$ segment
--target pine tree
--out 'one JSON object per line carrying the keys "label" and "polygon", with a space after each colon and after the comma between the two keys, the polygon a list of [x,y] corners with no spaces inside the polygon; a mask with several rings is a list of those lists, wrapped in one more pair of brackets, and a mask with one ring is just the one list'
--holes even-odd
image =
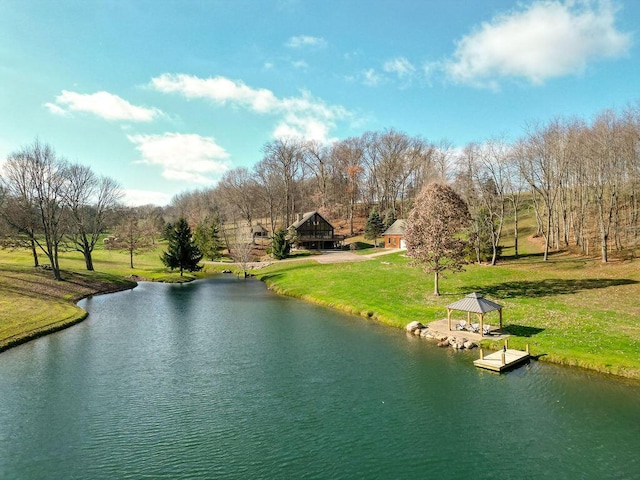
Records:
{"label": "pine tree", "polygon": [[164,265],[172,269],[179,268],[181,277],[183,275],[183,271],[186,270],[191,272],[200,270],[203,267],[198,265],[203,256],[200,250],[193,240],[190,227],[184,218],[180,218],[170,231],[167,232],[169,242],[167,251],[162,254],[161,259]]}
{"label": "pine tree", "polygon": [[385,215],[384,222],[384,224],[385,228],[389,228],[397,219],[395,212],[396,211],[392,209],[388,209]]}
{"label": "pine tree", "polygon": [[219,236],[219,229],[217,223],[207,220],[197,225],[193,235],[194,241],[202,253],[204,257],[209,258],[212,262],[220,257],[220,252],[222,249],[222,243]]}
{"label": "pine tree", "polygon": [[280,260],[288,257],[290,251],[291,245],[288,240],[286,231],[281,228],[275,231],[272,241],[272,253],[275,258]]}
{"label": "pine tree", "polygon": [[385,227],[383,222],[376,210],[373,210],[370,214],[367,220],[365,227],[365,239],[374,239],[374,247],[377,247],[377,238],[385,231]]}

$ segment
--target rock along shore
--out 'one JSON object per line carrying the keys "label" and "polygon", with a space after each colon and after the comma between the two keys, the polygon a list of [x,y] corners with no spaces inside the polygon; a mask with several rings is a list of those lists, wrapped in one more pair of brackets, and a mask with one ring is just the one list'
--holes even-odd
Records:
{"label": "rock along shore", "polygon": [[456,349],[471,349],[478,346],[476,343],[466,338],[447,335],[437,332],[431,331],[429,328],[418,321],[411,321],[405,328],[408,334],[422,338],[431,339],[438,341],[437,345],[440,347],[450,347]]}

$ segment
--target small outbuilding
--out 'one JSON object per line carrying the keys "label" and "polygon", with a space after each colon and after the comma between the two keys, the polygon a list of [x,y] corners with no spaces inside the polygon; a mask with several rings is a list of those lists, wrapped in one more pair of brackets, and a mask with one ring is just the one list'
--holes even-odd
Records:
{"label": "small outbuilding", "polygon": [[406,225],[406,220],[402,219],[398,219],[391,225],[387,229],[383,234],[384,244],[384,248],[396,248],[405,249],[406,247],[404,237]]}
{"label": "small outbuilding", "polygon": [[485,332],[484,325],[484,314],[497,310],[499,314],[499,318],[500,330],[502,327],[502,306],[496,303],[486,299],[480,294],[475,292],[468,295],[464,298],[447,306],[447,317],[449,330],[451,330],[451,314],[454,310],[467,312],[467,324],[471,326],[471,313],[475,313],[479,321],[479,327],[478,332],[483,336]]}

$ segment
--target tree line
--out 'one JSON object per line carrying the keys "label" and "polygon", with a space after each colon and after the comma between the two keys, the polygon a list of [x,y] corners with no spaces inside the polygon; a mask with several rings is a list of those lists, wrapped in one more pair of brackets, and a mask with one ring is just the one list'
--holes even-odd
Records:
{"label": "tree line", "polygon": [[640,111],[638,107],[629,107],[620,112],[606,109],[589,122],[583,119],[557,119],[527,126],[523,135],[511,143],[499,138],[455,148],[447,141],[432,142],[393,130],[366,133],[327,145],[296,139],[278,139],[264,145],[262,159],[250,169],[242,167],[228,171],[214,188],[181,194],[173,199],[171,207],[194,224],[212,216],[237,225],[253,225],[258,221],[266,221],[271,232],[291,224],[296,212],[317,210],[354,234],[354,216],[367,217],[374,209],[386,218],[406,218],[419,192],[431,182],[449,183],[467,202],[472,218],[469,234],[475,260],[496,264],[505,230],[509,228],[515,239],[515,255],[519,254],[519,220],[524,210],[532,213],[536,221],[536,235],[544,239],[544,261],[552,250],[573,247],[588,255],[598,251],[604,263],[612,252],[634,251],[638,244],[640,205]]}
{"label": "tree line", "polygon": [[[129,250],[132,269],[134,252],[152,244],[167,231],[167,227],[185,217],[205,258],[216,258],[222,246],[242,257],[244,264],[251,257],[251,227],[263,222],[272,236],[279,229],[287,229],[298,212],[317,210],[350,234],[358,233],[353,219],[370,217],[373,211],[383,219],[407,218],[419,193],[431,182],[449,184],[468,204],[471,220],[467,233],[475,261],[495,264],[500,254],[500,245],[507,227],[513,232],[517,256],[521,214],[530,211],[536,219],[536,234],[544,240],[544,260],[552,250],[571,247],[590,255],[597,251],[605,263],[611,252],[633,252],[638,246],[640,206],[640,108],[636,106],[619,111],[605,110],[589,121],[582,119],[557,119],[527,126],[523,135],[514,141],[494,139],[457,148],[447,141],[432,142],[391,129],[361,135],[326,144],[295,138],[276,139],[263,145],[262,158],[251,168],[239,167],[226,172],[214,187],[175,195],[169,206],[125,208],[120,205],[120,186],[111,178],[97,175],[88,167],[68,162],[40,140],[9,155],[1,172],[0,219],[4,227],[3,244],[29,247],[38,266],[38,251],[45,254],[57,279],[60,275],[58,257],[59,248],[74,248],[83,254],[87,269],[92,270],[92,253],[100,234],[109,233],[104,246]],[[367,236],[374,238],[379,235],[379,224],[374,217],[367,227]]]}

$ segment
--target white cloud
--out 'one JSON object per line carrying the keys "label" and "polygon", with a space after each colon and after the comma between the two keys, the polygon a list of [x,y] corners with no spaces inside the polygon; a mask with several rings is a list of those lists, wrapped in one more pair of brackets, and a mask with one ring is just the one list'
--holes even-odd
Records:
{"label": "white cloud", "polygon": [[617,31],[614,24],[616,10],[608,0],[539,0],[526,7],[498,16],[458,41],[453,60],[444,63],[443,67],[450,77],[457,82],[496,88],[500,78],[522,78],[539,85],[549,78],[582,73],[589,62],[600,59],[620,57],[630,49],[631,35]]}
{"label": "white cloud", "polygon": [[52,113],[58,115],[65,115],[72,111],[90,113],[107,120],[113,121],[120,120],[142,122],[149,122],[162,115],[161,111],[155,108],[147,108],[133,105],[120,97],[116,95],[103,91],[92,94],[84,94],[63,90],[61,94],[57,96],[54,103],[47,103],[44,105]]}
{"label": "white cloud", "polygon": [[298,61],[294,61],[292,62],[292,66],[297,69],[306,69],[308,66],[307,62],[304,61],[304,60],[300,60]]}
{"label": "white cloud", "polygon": [[52,114],[59,116],[68,116],[69,112],[57,105],[49,102],[48,102],[44,104],[44,107],[48,109]]}
{"label": "white cloud", "polygon": [[160,135],[128,135],[127,138],[136,145],[136,149],[142,154],[141,162],[162,167],[162,176],[171,180],[185,181],[202,184],[210,184],[214,182],[216,177],[221,176],[228,168],[227,161],[228,153],[210,137],[204,137],[194,134],[167,133]]}
{"label": "white cloud", "polygon": [[398,77],[403,78],[409,77],[414,74],[415,70],[416,70],[413,64],[403,57],[399,57],[388,61],[384,63],[383,68],[384,71],[390,73],[395,73]]}
{"label": "white cloud", "polygon": [[317,37],[305,35],[300,35],[292,37],[286,42],[285,46],[292,48],[302,48],[307,47],[322,48],[326,47],[327,43],[326,40],[320,37]]}
{"label": "white cloud", "polygon": [[369,69],[362,72],[362,81],[364,85],[373,87],[379,85],[383,81],[383,77],[376,73],[375,69]]}
{"label": "white cloud", "polygon": [[123,203],[128,206],[156,205],[160,206],[164,206],[170,203],[172,196],[168,193],[152,191],[132,189],[124,189],[120,191],[123,195]]}
{"label": "white cloud", "polygon": [[218,104],[229,104],[247,109],[256,113],[273,115],[280,118],[274,132],[275,137],[282,137],[286,131],[290,135],[294,132],[301,136],[327,142],[327,137],[319,138],[320,131],[326,134],[336,126],[336,122],[349,118],[352,114],[340,105],[329,105],[320,99],[313,97],[309,92],[303,91],[300,96],[279,98],[270,90],[262,88],[256,89],[248,86],[242,82],[228,79],[224,77],[217,77],[204,79],[190,75],[180,74],[163,74],[158,77],[152,79],[150,85],[157,90],[166,93],[178,93],[189,99],[201,98],[211,100]]}
{"label": "white cloud", "polygon": [[165,93],[179,93],[189,99],[204,98],[223,104],[230,102],[262,113],[270,111],[277,106],[278,101],[273,93],[266,89],[254,89],[239,81],[234,81],[221,76],[204,79],[194,76],[182,74],[163,74],[151,80],[151,86],[158,91]]}

